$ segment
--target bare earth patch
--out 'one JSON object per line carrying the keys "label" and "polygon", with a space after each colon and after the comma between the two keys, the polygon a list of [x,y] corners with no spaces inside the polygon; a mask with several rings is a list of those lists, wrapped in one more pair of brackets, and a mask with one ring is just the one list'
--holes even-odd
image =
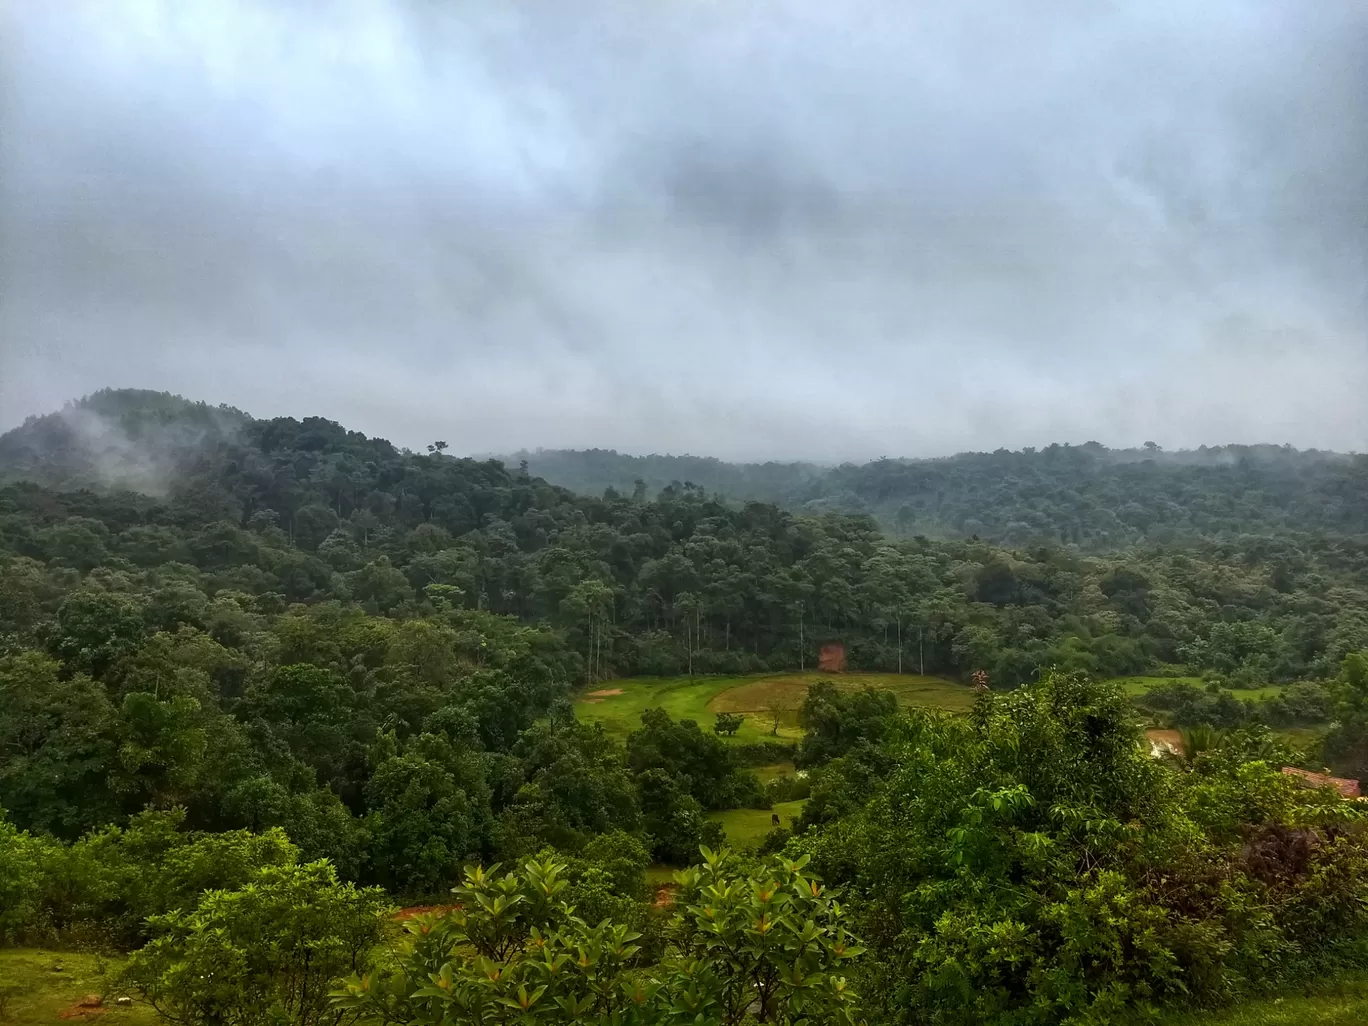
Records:
{"label": "bare earth patch", "polygon": [[603,698],[617,696],[624,694],[623,689],[619,688],[612,688],[608,689],[602,689],[589,692],[589,697],[602,699]]}
{"label": "bare earth patch", "polygon": [[756,713],[766,711],[776,704],[786,710],[797,710],[805,699],[808,681],[777,678],[750,682],[721,692],[707,703],[708,710],[712,712]]}
{"label": "bare earth patch", "polygon": [[81,1001],[58,1013],[62,1020],[81,1019],[104,1014],[107,1010],[100,995],[92,994],[85,997]]}
{"label": "bare earth patch", "polygon": [[676,891],[678,890],[678,885],[674,883],[667,883],[658,888],[652,906],[658,909],[669,907],[674,904]]}

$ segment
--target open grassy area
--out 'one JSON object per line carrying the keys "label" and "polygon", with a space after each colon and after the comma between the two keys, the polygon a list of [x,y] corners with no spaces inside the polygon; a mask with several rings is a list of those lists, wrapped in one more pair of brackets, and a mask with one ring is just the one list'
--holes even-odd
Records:
{"label": "open grassy area", "polygon": [[829,679],[842,689],[856,690],[868,686],[892,690],[904,707],[940,708],[955,712],[966,711],[973,703],[970,687],[940,678],[908,674],[846,673],[833,676],[812,671],[735,677],[711,676],[664,678],[631,678],[604,682],[593,689],[580,692],[575,706],[580,720],[602,723],[610,734],[621,738],[639,725],[641,713],[649,708],[662,707],[675,719],[693,719],[706,729],[711,727],[718,712],[738,712],[746,717],[735,738],[739,741],[758,741],[772,736],[772,709],[778,707],[780,719],[778,737],[795,741],[801,736],[796,717],[810,683]]}
{"label": "open grassy area", "polygon": [[707,818],[722,824],[728,844],[735,848],[755,848],[773,828],[772,816],[776,814],[780,817],[781,826],[790,828],[802,812],[804,800],[775,803],[772,810],[741,809],[710,813]]}
{"label": "open grassy area", "polygon": [[[118,962],[89,954],[56,952],[33,949],[0,949],[0,1022],[17,1026],[48,1026],[66,1022],[99,1021],[107,1026],[150,1026],[158,1020],[152,1009],[144,1004],[134,1004],[130,1009],[116,1006],[108,981],[118,969]],[[81,1002],[93,994],[105,999],[102,1008],[81,1008]]]}
{"label": "open grassy area", "polygon": [[[1186,683],[1200,688],[1205,686],[1203,680],[1196,676],[1173,677],[1143,676],[1136,676],[1113,678],[1110,683],[1119,684],[1128,696],[1136,697],[1144,694],[1150,686],[1177,683]],[[1284,685],[1270,685],[1265,687],[1254,689],[1232,689],[1236,697],[1245,700],[1253,700],[1276,696],[1284,691]]]}
{"label": "open grassy area", "polygon": [[1360,1026],[1368,1022],[1368,980],[1349,979],[1314,986],[1313,994],[1252,1000],[1228,1009],[1211,1012],[1193,1012],[1166,1016],[1161,1021],[1161,1026]]}
{"label": "open grassy area", "polygon": [[753,770],[762,784],[766,784],[777,778],[795,774],[796,768],[793,762],[788,761],[756,767]]}
{"label": "open grassy area", "polygon": [[1169,677],[1147,676],[1143,675],[1113,678],[1107,682],[1120,685],[1128,696],[1135,697],[1143,695],[1150,686],[1175,683],[1185,683],[1200,687],[1204,684],[1199,677],[1190,676],[1182,677]]}

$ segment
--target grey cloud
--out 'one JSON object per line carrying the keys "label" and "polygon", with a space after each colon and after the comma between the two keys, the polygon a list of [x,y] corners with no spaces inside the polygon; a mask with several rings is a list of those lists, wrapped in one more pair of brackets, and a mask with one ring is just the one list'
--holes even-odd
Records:
{"label": "grey cloud", "polygon": [[590,445],[748,457],[848,458],[1085,440],[1177,446],[1247,440],[1368,449],[1368,13],[1353,0],[1054,3],[747,0],[741,4],[435,0],[69,0],[0,12],[0,428],[104,384],[164,388],[266,415],[319,413],[411,446],[441,436],[463,451]]}

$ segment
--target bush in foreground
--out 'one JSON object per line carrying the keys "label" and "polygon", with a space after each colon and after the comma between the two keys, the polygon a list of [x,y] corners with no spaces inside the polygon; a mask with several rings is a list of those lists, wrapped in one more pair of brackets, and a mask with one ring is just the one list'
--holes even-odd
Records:
{"label": "bush in foreground", "polygon": [[860,1020],[856,996],[839,971],[862,951],[844,928],[842,906],[816,878],[804,872],[805,862],[774,858],[748,866],[731,854],[703,850],[704,864],[678,873],[679,897],[667,928],[668,944],[663,959],[644,965],[635,930],[607,919],[591,926],[561,899],[567,885],[560,863],[531,861],[518,871],[497,875],[497,867],[470,869],[452,911],[417,917],[406,924],[409,937],[393,972],[354,974],[334,996],[339,1008],[394,1024],[644,1024],[703,1023],[730,1026],[748,1019],[787,1026],[815,1023],[851,1026]]}

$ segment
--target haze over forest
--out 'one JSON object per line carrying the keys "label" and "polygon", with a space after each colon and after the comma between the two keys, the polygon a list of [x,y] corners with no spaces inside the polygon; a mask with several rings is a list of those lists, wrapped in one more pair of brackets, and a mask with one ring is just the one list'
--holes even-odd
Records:
{"label": "haze over forest", "polygon": [[443,437],[460,453],[558,447],[832,461],[1097,440],[1110,446],[1279,443],[1346,451],[1365,449],[1368,372],[1368,154],[1365,8],[1351,0],[1008,4],[863,0],[834,7],[785,0],[732,4],[342,2],[73,0],[5,5],[0,27],[0,431],[106,385],[162,389],[271,416],[312,412],[414,448]]}

